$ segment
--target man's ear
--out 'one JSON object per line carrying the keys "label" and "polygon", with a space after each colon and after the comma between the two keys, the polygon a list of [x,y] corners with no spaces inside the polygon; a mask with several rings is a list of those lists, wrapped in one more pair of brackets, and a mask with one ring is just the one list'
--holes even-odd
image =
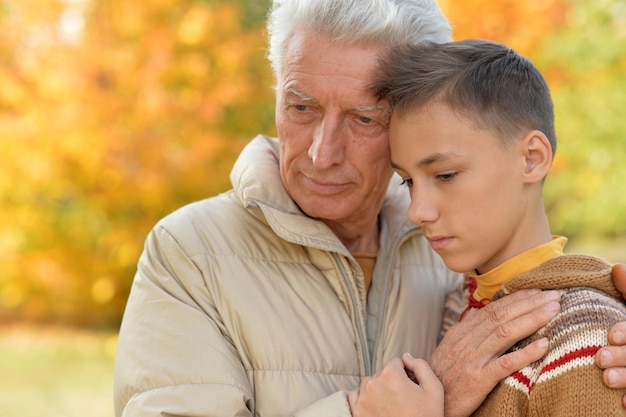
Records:
{"label": "man's ear", "polygon": [[548,139],[544,133],[537,130],[533,130],[524,137],[520,143],[524,158],[524,176],[527,182],[531,183],[543,181],[551,168],[553,157],[552,147]]}

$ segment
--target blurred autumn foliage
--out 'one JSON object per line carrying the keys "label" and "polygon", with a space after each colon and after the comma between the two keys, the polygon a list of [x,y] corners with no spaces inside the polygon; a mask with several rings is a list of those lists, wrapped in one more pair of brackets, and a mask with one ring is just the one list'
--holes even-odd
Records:
{"label": "blurred autumn foliage", "polygon": [[[0,264],[0,319],[117,327],[145,236],[158,219],[185,203],[229,189],[228,171],[239,150],[258,132],[274,134],[272,78],[265,56],[264,16],[270,0],[0,0]],[[556,105],[559,149],[545,195],[554,232],[576,237],[614,238],[626,235],[626,193],[622,184],[626,178],[626,124],[622,123],[626,97],[626,4],[621,0],[471,0],[460,2],[449,0],[439,2],[454,26],[455,38],[480,37],[505,42],[533,60],[549,79]]]}
{"label": "blurred autumn foliage", "polygon": [[262,23],[267,5],[259,2],[172,0],[94,0],[72,1],[46,0],[1,1],[0,24],[0,143],[3,161],[0,173],[0,313],[3,320],[22,319],[51,322],[66,321],[81,325],[118,325],[145,236],[158,218],[189,201],[220,192],[229,186],[228,174],[233,158],[255,132],[272,131],[273,119],[271,77],[265,57]]}

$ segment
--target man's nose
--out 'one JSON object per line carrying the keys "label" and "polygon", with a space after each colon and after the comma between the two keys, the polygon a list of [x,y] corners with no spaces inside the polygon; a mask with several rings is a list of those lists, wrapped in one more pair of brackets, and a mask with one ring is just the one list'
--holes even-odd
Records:
{"label": "man's nose", "polygon": [[312,161],[313,165],[316,169],[326,169],[342,162],[345,156],[345,147],[346,139],[340,121],[329,119],[324,119],[314,132],[313,139],[309,149],[308,154]]}

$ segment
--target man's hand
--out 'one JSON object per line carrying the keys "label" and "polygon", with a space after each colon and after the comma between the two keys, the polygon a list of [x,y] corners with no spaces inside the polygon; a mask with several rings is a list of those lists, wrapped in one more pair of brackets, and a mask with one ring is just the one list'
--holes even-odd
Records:
{"label": "man's hand", "polygon": [[[626,389],[626,322],[620,322],[612,327],[609,331],[608,336],[609,346],[601,348],[596,355],[596,365],[603,369],[603,381],[608,387]],[[617,289],[621,292],[624,299],[626,300],[626,265],[620,263],[613,266],[612,274],[613,280]],[[623,406],[626,407],[626,395],[622,399]]]}
{"label": "man's hand", "polygon": [[353,417],[417,417],[421,416],[436,417],[444,417],[444,394],[443,387],[429,366],[427,362],[422,359],[416,359],[406,352],[401,360],[397,358],[387,363],[384,368],[373,376],[364,379],[359,388],[349,393],[348,399]]}
{"label": "man's hand", "polygon": [[482,309],[469,311],[464,317],[462,322],[454,326],[448,331],[440,344],[431,357],[430,363],[434,371],[445,387],[445,416],[450,417],[466,416],[472,413],[503,378],[544,356],[549,348],[547,339],[540,339],[520,350],[502,355],[518,341],[536,332],[560,311],[560,294],[556,291],[522,290],[490,303]]}

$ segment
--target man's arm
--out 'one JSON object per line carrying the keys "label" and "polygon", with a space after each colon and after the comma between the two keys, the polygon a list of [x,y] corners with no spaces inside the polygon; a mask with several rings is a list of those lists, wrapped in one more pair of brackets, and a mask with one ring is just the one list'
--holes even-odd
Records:
{"label": "man's arm", "polygon": [[466,416],[472,413],[482,402],[501,379],[544,356],[548,349],[547,339],[541,339],[517,351],[503,354],[518,341],[536,332],[560,311],[560,294],[556,291],[522,290],[490,303],[482,309],[469,311],[461,322],[449,330],[431,357],[430,364],[445,387],[445,415],[449,417]]}
{"label": "man's arm", "polygon": [[204,285],[203,277],[189,257],[167,231],[157,227],[148,237],[128,301],[121,328],[116,356],[114,381],[115,415],[119,417],[138,417],[162,415],[195,416],[206,415],[237,416],[252,416],[254,395],[245,370],[233,346],[221,333],[218,315],[211,313],[208,294],[203,293]]}
{"label": "man's arm", "polygon": [[[596,355],[596,363],[600,368],[604,369],[603,376],[604,383],[611,388],[626,388],[626,322],[621,322],[612,327],[609,331],[608,336],[608,340],[611,346],[601,348]],[[614,283],[616,287],[622,294],[626,301],[626,264],[620,263],[613,266],[612,274]],[[626,406],[626,395],[621,399],[625,408]]]}
{"label": "man's arm", "polygon": [[[115,416],[120,417],[152,417],[165,415],[188,416],[254,416],[258,403],[269,398],[255,391],[241,356],[229,334],[223,318],[228,308],[216,292],[210,290],[207,282],[213,282],[212,271],[199,269],[198,262],[190,256],[180,240],[163,227],[158,226],[148,235],[128,301],[120,331],[115,363],[114,380]],[[339,391],[309,405],[301,401],[303,409],[288,414],[299,417],[327,415],[350,417],[347,392]],[[275,414],[285,415],[294,402],[288,399],[283,406],[280,402],[274,405]],[[185,224],[179,220],[176,224],[178,233],[186,233]]]}
{"label": "man's arm", "polygon": [[[445,416],[450,417],[468,416],[476,409],[501,379],[544,356],[548,349],[547,340],[539,340],[518,351],[501,355],[518,341],[536,332],[560,311],[559,293],[555,291],[522,290],[491,303],[483,309],[469,312],[460,323],[450,329],[430,359],[430,364],[445,387]],[[381,417],[385,415],[411,415],[423,405],[418,396],[405,395],[401,401],[387,401],[386,406],[394,406],[392,413],[388,407],[383,413],[373,407],[358,407],[358,403],[373,404],[379,398],[394,398],[400,392],[413,392],[417,387],[404,370],[399,371],[397,361],[391,361],[372,379],[376,383],[366,380],[357,392],[352,392],[349,399],[353,407],[356,403],[359,417]],[[411,370],[419,360],[404,357],[405,368]]]}

